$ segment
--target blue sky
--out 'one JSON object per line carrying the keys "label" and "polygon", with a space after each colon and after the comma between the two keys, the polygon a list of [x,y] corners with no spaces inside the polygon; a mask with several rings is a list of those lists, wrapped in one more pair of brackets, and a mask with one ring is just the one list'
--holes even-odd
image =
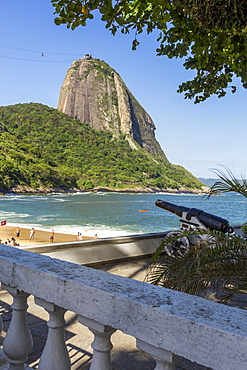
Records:
{"label": "blue sky", "polygon": [[81,27],[73,31],[67,29],[65,25],[59,26],[54,25],[53,8],[48,0],[0,0],[0,48],[1,78],[0,101],[1,106],[19,103],[38,102],[56,108],[60,89],[65,75],[73,60],[81,58],[87,53],[106,62],[119,73],[136,98],[151,116],[156,126],[156,137],[171,163],[182,165],[197,177],[216,177],[210,169],[218,168],[222,165],[228,166],[237,176],[247,175],[246,150],[247,127],[246,123],[247,103],[247,91],[239,85],[236,94],[229,93],[224,99],[213,97],[203,103],[194,105],[193,101],[184,99],[183,95],[176,93],[179,84],[193,76],[192,72],[184,70],[181,59],[170,60],[165,57],[157,57],[155,51],[157,46],[156,33],[149,35],[142,34],[139,38],[140,44],[136,51],[131,51],[131,45],[134,35],[125,35],[119,34],[112,36],[98,16],[85,27]]}

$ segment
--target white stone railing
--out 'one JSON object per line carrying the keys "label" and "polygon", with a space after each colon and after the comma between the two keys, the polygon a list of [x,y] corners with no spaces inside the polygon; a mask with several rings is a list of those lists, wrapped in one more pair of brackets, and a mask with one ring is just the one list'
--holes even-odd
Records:
{"label": "white stone railing", "polygon": [[110,352],[112,347],[110,337],[115,330],[119,330],[136,338],[137,347],[150,354],[156,361],[156,370],[171,370],[176,368],[176,361],[181,357],[213,369],[222,370],[247,370],[247,311],[222,305],[197,297],[117,276],[108,273],[14,248],[0,244],[0,279],[3,288],[13,296],[12,319],[3,345],[3,349],[8,361],[10,370],[23,370],[25,362],[32,348],[32,340],[26,319],[27,301],[28,295],[34,295],[36,304],[43,306],[49,314],[47,341],[39,363],[38,370],[69,370],[71,366],[63,335],[65,310],[69,310],[77,313],[79,322],[88,327],[94,333],[93,350],[93,357],[90,370],[111,370]]}

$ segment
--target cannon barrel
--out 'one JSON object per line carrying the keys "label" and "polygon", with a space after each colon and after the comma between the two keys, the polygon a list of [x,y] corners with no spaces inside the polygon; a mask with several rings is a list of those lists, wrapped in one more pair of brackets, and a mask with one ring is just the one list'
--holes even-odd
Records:
{"label": "cannon barrel", "polygon": [[182,217],[183,212],[186,212],[186,219],[189,223],[191,217],[195,217],[207,227],[213,230],[221,231],[225,233],[228,232],[232,232],[233,229],[229,224],[228,220],[222,218],[195,208],[189,208],[181,206],[178,206],[174,204],[161,200],[157,200],[155,204],[159,207],[164,209],[175,214],[180,217]]}
{"label": "cannon barrel", "polygon": [[177,216],[182,217],[182,213],[185,212],[190,212],[190,208],[185,207],[183,206],[179,206],[172,203],[167,202],[162,200],[157,200],[155,204],[157,206],[166,210],[177,215]]}

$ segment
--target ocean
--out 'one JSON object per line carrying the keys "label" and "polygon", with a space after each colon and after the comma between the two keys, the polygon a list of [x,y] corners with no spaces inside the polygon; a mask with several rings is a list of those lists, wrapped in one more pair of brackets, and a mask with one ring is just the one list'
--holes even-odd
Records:
{"label": "ocean", "polygon": [[0,221],[7,221],[7,226],[15,226],[45,230],[49,231],[53,229],[58,232],[76,235],[79,231],[84,235],[92,236],[97,233],[99,238],[147,233],[162,232],[168,230],[174,230],[179,228],[179,217],[167,211],[155,206],[155,200],[161,199],[177,205],[192,208],[197,208],[221,217],[227,219],[231,225],[238,225],[247,222],[247,199],[237,194],[227,194],[212,196],[208,201],[203,195],[158,193],[147,194],[111,193],[100,192],[96,193],[82,193],[64,194],[58,193],[43,195],[10,195],[0,196]]}

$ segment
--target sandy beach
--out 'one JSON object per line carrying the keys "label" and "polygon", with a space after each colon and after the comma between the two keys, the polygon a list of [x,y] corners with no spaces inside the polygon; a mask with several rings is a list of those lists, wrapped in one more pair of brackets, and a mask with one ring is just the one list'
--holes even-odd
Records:
{"label": "sandy beach", "polygon": [[[13,237],[15,238],[16,242],[20,244],[20,247],[29,246],[33,245],[40,244],[50,243],[50,239],[51,231],[35,230],[35,234],[34,239],[30,241],[29,238],[30,233],[30,229],[20,228],[20,235],[18,239],[15,234],[16,227],[10,226],[1,226],[0,229],[0,239],[2,239],[1,243],[4,244],[6,240],[6,239],[10,239]],[[58,233],[57,234],[55,229],[55,233],[54,242],[57,243],[59,242],[76,241],[76,235]],[[92,238],[84,235],[83,240],[90,239]]]}

